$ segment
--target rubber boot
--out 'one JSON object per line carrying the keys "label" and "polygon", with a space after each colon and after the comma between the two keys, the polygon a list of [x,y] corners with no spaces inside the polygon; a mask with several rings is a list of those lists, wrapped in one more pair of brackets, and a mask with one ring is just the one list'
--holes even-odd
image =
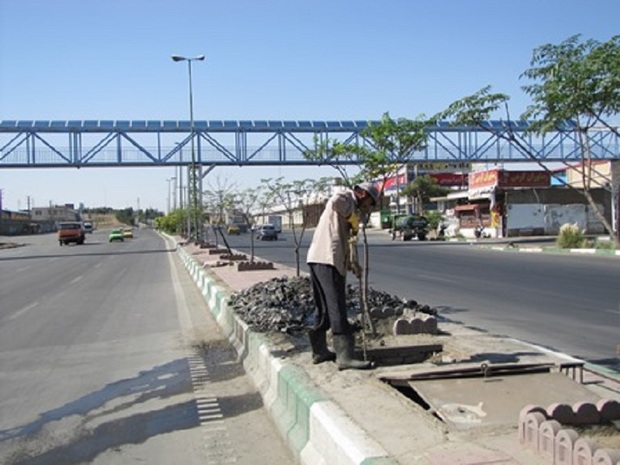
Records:
{"label": "rubber boot", "polygon": [[312,349],[312,358],[313,364],[317,364],[328,361],[336,361],[336,354],[328,350],[326,338],[326,331],[315,330],[311,329],[308,333]]}
{"label": "rubber boot", "polygon": [[371,362],[359,360],[353,358],[354,352],[354,338],[353,333],[349,335],[334,335],[333,340],[334,348],[336,352],[336,361],[339,370],[352,369],[369,369],[374,367]]}

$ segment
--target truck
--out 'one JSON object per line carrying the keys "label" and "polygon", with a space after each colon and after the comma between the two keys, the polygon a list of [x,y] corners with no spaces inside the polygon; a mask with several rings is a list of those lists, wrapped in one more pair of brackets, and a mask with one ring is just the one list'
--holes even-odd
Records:
{"label": "truck", "polygon": [[392,226],[391,230],[392,236],[392,240],[395,240],[398,235],[403,241],[408,241],[415,237],[421,241],[426,240],[428,232],[428,221],[424,216],[417,214],[407,214],[405,215],[394,215],[392,219]]}
{"label": "truck", "polygon": [[72,242],[80,245],[84,244],[85,240],[85,232],[83,226],[81,222],[62,222],[58,224],[57,231],[57,238],[60,246],[67,245]]}
{"label": "truck", "polygon": [[269,215],[268,218],[268,223],[273,225],[277,233],[281,233],[282,229],[282,216],[280,215]]}

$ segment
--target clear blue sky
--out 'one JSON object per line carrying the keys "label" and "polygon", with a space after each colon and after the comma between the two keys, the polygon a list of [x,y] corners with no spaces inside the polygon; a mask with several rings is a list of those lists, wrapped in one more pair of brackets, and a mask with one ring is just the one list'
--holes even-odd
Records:
{"label": "clear blue sky", "polygon": [[[558,43],[575,34],[604,41],[620,33],[620,0],[467,0],[352,0],[0,0],[0,119],[189,119],[187,65],[170,61],[170,55],[206,55],[206,60],[193,65],[194,113],[196,119],[318,119],[379,119],[385,111],[395,118],[414,118],[422,113],[429,115],[490,83],[495,91],[510,94],[512,117],[519,114],[529,102],[519,87],[525,83],[518,76],[528,67],[534,47],[547,43]],[[78,170],[54,169],[0,170],[0,184],[6,209],[25,208],[28,195],[39,205],[85,202],[85,206],[137,207],[167,210],[168,178],[174,175],[173,168],[113,169],[86,168]],[[242,188],[257,185],[261,178],[281,175],[293,180],[308,177],[310,171],[296,169],[218,168],[204,181],[213,183],[216,176]],[[336,175],[335,170],[327,168],[313,175]]]}

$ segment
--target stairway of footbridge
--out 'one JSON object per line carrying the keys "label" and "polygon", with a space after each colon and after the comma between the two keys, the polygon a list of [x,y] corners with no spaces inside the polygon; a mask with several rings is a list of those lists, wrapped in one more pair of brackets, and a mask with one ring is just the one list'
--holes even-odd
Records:
{"label": "stairway of footbridge", "polygon": [[[0,168],[56,167],[179,166],[194,164],[218,166],[320,165],[331,164],[336,165],[357,164],[357,158],[310,159],[307,154],[315,152],[317,143],[329,144],[334,141],[371,147],[372,143],[364,134],[363,130],[379,121],[289,121],[255,120],[233,121],[205,120],[146,120],[0,120]],[[523,162],[532,161],[532,157],[544,162],[575,162],[581,160],[582,153],[579,135],[574,125],[567,123],[541,136],[529,131],[531,123],[526,121],[507,122],[490,120],[476,126],[455,126],[447,122],[439,122],[426,128],[429,140],[425,149],[405,156],[411,163],[452,163]],[[618,159],[620,152],[619,131],[601,130],[590,131],[588,141],[593,159]],[[393,155],[393,162],[405,160]]]}

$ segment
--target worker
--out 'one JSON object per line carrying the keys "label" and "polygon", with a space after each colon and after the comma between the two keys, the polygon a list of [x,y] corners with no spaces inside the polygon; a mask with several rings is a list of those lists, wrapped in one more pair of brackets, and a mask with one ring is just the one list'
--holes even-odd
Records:
{"label": "worker", "polygon": [[[351,189],[342,190],[334,194],[328,201],[317,225],[307,256],[316,309],[314,327],[309,330],[309,337],[312,348],[314,364],[335,360],[339,369],[370,369],[372,363],[354,359],[354,338],[353,329],[347,318],[346,297],[346,279],[347,271],[353,271],[357,276],[361,276],[361,270],[356,260],[351,261],[351,253],[350,240],[356,240],[360,216],[364,218],[379,203],[380,191],[373,183],[364,182]],[[335,354],[327,348],[326,333],[331,327]]]}

